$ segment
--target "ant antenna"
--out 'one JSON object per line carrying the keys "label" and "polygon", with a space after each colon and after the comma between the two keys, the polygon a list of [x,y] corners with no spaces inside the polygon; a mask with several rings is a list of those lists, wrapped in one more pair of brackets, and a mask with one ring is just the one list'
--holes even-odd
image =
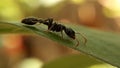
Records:
{"label": "ant antenna", "polygon": [[[86,37],[84,36],[82,35],[84,34],[82,34],[78,32],[74,34],[80,34],[84,39],[84,45],[86,45],[87,41]],[[77,41],[78,41],[78,40],[77,39]]]}

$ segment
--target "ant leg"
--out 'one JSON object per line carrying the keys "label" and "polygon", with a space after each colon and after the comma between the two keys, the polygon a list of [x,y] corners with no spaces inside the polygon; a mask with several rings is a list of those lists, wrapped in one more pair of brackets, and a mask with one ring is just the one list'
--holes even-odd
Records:
{"label": "ant leg", "polygon": [[63,31],[61,31],[61,36],[63,40]]}
{"label": "ant leg", "polygon": [[84,34],[78,33],[75,34],[80,34],[84,39],[84,45],[86,45],[87,41],[86,37],[84,36],[82,35]]}
{"label": "ant leg", "polygon": [[79,46],[79,40],[77,39],[75,39],[77,43],[75,46],[75,48]]}
{"label": "ant leg", "polygon": [[55,25],[53,25],[49,28],[48,29],[46,32],[50,32],[50,31],[53,27]]}

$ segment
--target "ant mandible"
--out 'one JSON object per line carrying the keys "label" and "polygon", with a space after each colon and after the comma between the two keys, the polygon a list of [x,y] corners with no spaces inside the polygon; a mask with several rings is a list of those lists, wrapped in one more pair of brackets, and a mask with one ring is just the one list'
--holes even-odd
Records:
{"label": "ant mandible", "polygon": [[33,25],[37,23],[41,23],[48,26],[48,30],[46,31],[51,31],[55,32],[53,31],[57,32],[61,32],[62,37],[63,39],[63,30],[65,32],[67,36],[77,41],[77,43],[75,47],[77,47],[79,45],[79,41],[76,39],[75,34],[81,34],[81,35],[84,39],[84,44],[86,44],[87,40],[81,33],[75,33],[75,31],[74,30],[63,25],[55,22],[54,23],[53,18],[49,18],[44,20],[38,18],[30,17],[31,18],[26,18],[21,21],[23,23],[29,25]]}

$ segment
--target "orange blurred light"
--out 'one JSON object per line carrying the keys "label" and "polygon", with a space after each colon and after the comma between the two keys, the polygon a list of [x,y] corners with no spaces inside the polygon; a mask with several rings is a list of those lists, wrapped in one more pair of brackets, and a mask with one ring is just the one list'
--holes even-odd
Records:
{"label": "orange blurred light", "polygon": [[[120,0],[99,0],[99,3],[106,8],[108,8],[113,15],[113,17],[120,17]],[[106,13],[104,14],[108,16],[108,14]],[[107,10],[102,10],[105,11]]]}
{"label": "orange blurred light", "polygon": [[96,16],[96,13],[94,5],[90,4],[86,4],[84,5],[79,8],[78,9],[78,13],[80,21],[81,19],[81,24],[88,25],[89,25],[93,24]]}

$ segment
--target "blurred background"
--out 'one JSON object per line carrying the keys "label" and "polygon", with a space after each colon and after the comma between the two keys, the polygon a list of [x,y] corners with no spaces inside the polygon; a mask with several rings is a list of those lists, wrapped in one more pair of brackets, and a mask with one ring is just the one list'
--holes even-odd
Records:
{"label": "blurred background", "polygon": [[[120,31],[120,0],[2,0],[0,3],[0,20],[15,21],[20,21],[24,18],[26,17],[33,16],[43,18],[47,18],[51,17],[60,22],[72,23],[89,27],[96,29],[107,31],[111,31],[118,32]],[[50,61],[60,57],[63,56],[71,54],[79,54],[79,52],[63,46],[43,37],[30,35],[9,34],[3,34],[5,35],[0,35],[0,68],[26,68],[28,67],[24,67],[27,62],[30,64],[34,64],[32,63],[33,61],[36,65],[36,68],[38,68],[39,65]]]}

